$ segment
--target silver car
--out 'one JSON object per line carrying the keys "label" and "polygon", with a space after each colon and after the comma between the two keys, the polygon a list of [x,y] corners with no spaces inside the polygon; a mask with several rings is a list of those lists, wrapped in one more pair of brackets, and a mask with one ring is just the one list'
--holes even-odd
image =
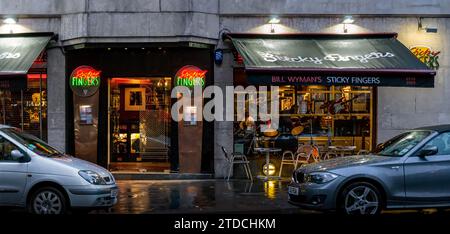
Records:
{"label": "silver car", "polygon": [[18,129],[0,125],[0,206],[13,206],[26,207],[29,212],[39,214],[60,214],[75,210],[87,210],[97,208],[107,208],[116,204],[118,189],[111,173],[98,165],[69,156],[58,151],[39,139]]}
{"label": "silver car", "polygon": [[319,210],[335,210],[350,214],[378,214],[383,209],[422,208],[435,207],[450,207],[450,125],[439,125],[412,130],[399,135],[378,146],[372,154],[364,156],[356,156],[342,157],[302,166],[293,173],[292,182],[288,187],[289,203],[305,208]]}

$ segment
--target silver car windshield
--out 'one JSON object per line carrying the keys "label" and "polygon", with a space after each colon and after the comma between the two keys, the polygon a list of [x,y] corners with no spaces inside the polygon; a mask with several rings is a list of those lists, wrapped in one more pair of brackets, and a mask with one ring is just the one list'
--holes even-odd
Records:
{"label": "silver car windshield", "polygon": [[12,128],[5,128],[7,129],[2,129],[2,131],[12,138],[20,143],[30,150],[39,155],[49,157],[57,157],[62,155],[62,153],[48,145],[48,144],[34,136],[21,131],[20,129]]}
{"label": "silver car windshield", "polygon": [[415,131],[412,131],[401,134],[389,140],[382,144],[375,150],[375,154],[383,156],[401,157],[407,153],[419,143],[432,133],[431,131],[426,131],[419,130]]}

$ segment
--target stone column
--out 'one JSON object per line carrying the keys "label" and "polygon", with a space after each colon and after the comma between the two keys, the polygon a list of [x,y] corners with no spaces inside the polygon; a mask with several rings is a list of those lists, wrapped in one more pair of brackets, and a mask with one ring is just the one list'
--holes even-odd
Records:
{"label": "stone column", "polygon": [[66,62],[65,57],[60,48],[50,45],[47,51],[48,58],[47,67],[47,98],[48,103],[47,107],[48,129],[48,143],[52,146],[64,152],[66,151],[66,105],[67,101],[66,84],[66,78],[65,74],[66,68]]}
{"label": "stone column", "polygon": [[[233,122],[219,121],[215,121],[214,128],[214,169],[216,178],[222,178],[227,175],[229,167],[221,148],[223,145],[229,152],[233,152]],[[221,88],[225,98],[225,86],[233,86],[233,55],[226,48],[224,54],[223,63],[220,65],[215,65],[214,72],[215,81],[215,85]],[[224,118],[226,109],[225,100],[224,101]]]}

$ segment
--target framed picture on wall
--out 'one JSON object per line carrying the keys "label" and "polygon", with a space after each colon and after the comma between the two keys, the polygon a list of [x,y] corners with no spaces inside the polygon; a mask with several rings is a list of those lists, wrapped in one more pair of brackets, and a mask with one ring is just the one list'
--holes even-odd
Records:
{"label": "framed picture on wall", "polygon": [[292,97],[286,97],[281,100],[281,110],[288,110],[293,106],[294,102]]}
{"label": "framed picture on wall", "polygon": [[317,114],[325,114],[325,108],[322,108],[323,104],[324,106],[324,101],[315,101],[314,104],[314,113]]}
{"label": "framed picture on wall", "polygon": [[369,107],[370,101],[369,96],[366,96],[369,94],[360,94],[356,96],[354,96],[354,100],[352,100],[352,111],[358,113],[362,113],[369,112],[368,105]]}
{"label": "framed picture on wall", "polygon": [[187,126],[193,125],[197,125],[197,107],[195,106],[188,106],[184,108],[184,125]]}
{"label": "framed picture on wall", "polygon": [[80,105],[79,108],[80,122],[78,122],[82,125],[89,125],[93,124],[92,106],[90,105]]}
{"label": "framed picture on wall", "polygon": [[146,104],[145,95],[145,88],[125,88],[125,100],[124,98],[125,106],[125,111],[144,111],[145,109]]}

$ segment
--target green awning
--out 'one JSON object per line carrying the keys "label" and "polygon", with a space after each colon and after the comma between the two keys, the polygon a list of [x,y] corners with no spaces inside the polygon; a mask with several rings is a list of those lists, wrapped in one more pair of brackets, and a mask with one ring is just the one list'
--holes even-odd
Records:
{"label": "green awning", "polygon": [[339,85],[386,86],[434,87],[435,71],[430,69],[410,52],[408,48],[396,39],[396,34],[391,33],[387,34],[360,34],[356,35],[346,34],[287,34],[283,35],[231,34],[227,35],[232,41],[235,48],[243,60],[250,84],[300,84]]}
{"label": "green awning", "polygon": [[49,42],[53,35],[52,33],[28,33],[24,34],[0,34],[0,76],[22,75],[26,74],[36,59]]}

